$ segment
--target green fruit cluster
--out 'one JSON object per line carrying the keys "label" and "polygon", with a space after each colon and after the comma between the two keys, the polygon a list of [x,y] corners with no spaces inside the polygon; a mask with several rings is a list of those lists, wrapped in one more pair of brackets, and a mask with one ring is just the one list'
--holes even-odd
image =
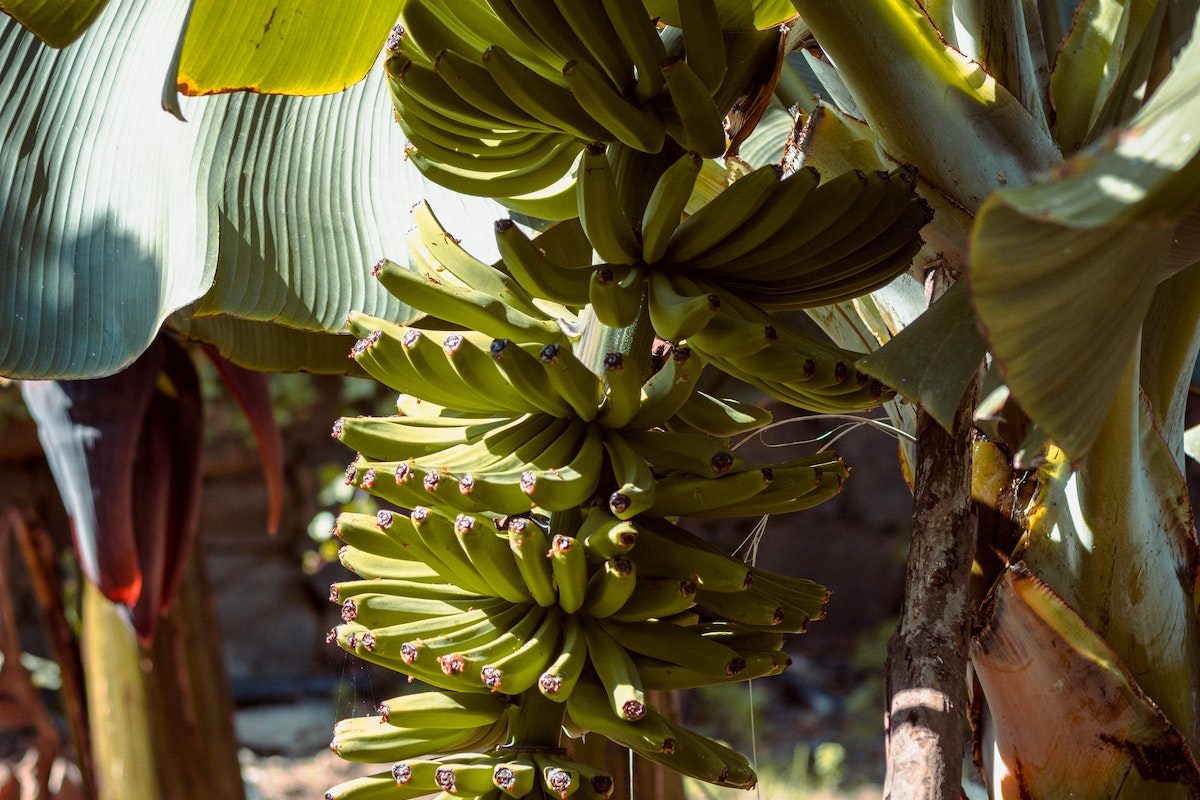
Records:
{"label": "green fruit cluster", "polygon": [[410,158],[428,178],[461,193],[508,198],[522,211],[556,219],[574,216],[568,175],[585,142],[619,142],[648,154],[660,151],[669,137],[686,150],[717,157],[725,150],[723,116],[714,98],[721,94],[726,75],[726,48],[714,0],[680,2],[681,28],[659,28],[640,0],[409,0],[388,45],[387,74],[400,123],[411,142]]}
{"label": "green fruit cluster", "polygon": [[698,390],[708,365],[802,408],[841,414],[876,407],[892,393],[855,369],[857,356],[789,323],[782,312],[846,300],[881,286],[909,267],[930,213],[908,172],[850,172],[825,182],[807,168],[785,176],[774,166],[747,173],[699,209],[693,206],[704,157],[723,151],[722,117],[739,90],[725,65],[737,62],[712,0],[678,0],[679,29],[656,24],[640,0],[408,0],[389,46],[388,70],[400,123],[414,144],[409,156],[432,179],[559,223],[532,237],[508,218],[494,224],[501,261],[489,265],[466,252],[423,202],[413,209],[407,266],[381,260],[372,272],[389,292],[427,317],[414,326],[354,313],[347,324],[358,339],[349,356],[368,374],[398,393],[396,416],[340,419],[332,435],[357,452],[345,480],[394,507],[372,516],[345,512],[337,521],[341,563],[361,577],[330,588],[344,620],[328,637],[341,648],[432,688],[386,701],[376,716],[339,722],[332,747],[345,758],[393,767],[331,789],[334,800],[419,797],[607,798],[614,790],[613,776],[567,759],[559,735],[600,735],[681,773],[724,786],[750,788],[757,779],[744,756],[669,719],[648,704],[646,693],[772,676],[786,670],[785,640],[822,616],[828,592],[818,584],[749,567],[681,527],[678,517],[762,516],[806,509],[839,493],[849,472],[836,454],[823,453],[772,464],[745,464],[729,441],[771,422],[765,410]]}

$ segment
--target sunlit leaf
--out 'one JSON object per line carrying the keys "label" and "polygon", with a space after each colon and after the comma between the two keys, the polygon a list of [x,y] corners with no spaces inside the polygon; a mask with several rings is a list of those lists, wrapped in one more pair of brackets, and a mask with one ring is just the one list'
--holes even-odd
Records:
{"label": "sunlit leaf", "polygon": [[1123,366],[1134,348],[1157,284],[1171,274],[1167,266],[1179,221],[1195,208],[1200,190],[1200,142],[1194,124],[1200,113],[1200,42],[1192,42],[1176,67],[1127,130],[1109,136],[1070,161],[1051,179],[1035,186],[998,192],[982,209],[973,235],[970,282],[974,303],[991,349],[999,361],[1009,387],[1026,412],[1077,461],[1085,455],[1111,403]]}
{"label": "sunlit leaf", "polygon": [[0,11],[9,14],[43,41],[52,47],[64,47],[77,39],[94,21],[104,8],[109,0],[0,0]]}
{"label": "sunlit leaf", "polygon": [[194,0],[182,47],[177,78],[178,88],[189,96],[244,90],[256,92],[301,95],[315,95],[337,92],[361,80],[371,68],[403,4],[401,0],[341,2],[309,0],[244,0],[233,6],[218,0]]}

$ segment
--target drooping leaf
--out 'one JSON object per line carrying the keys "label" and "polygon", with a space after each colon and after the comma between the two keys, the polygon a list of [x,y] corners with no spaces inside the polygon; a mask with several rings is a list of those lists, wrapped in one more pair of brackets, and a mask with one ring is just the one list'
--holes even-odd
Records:
{"label": "drooping leaf", "polygon": [[957,282],[913,322],[881,348],[859,360],[857,367],[895,389],[908,400],[921,406],[945,429],[950,431],[961,397],[982,363],[987,348],[978,332],[965,288]]}
{"label": "drooping leaf", "polygon": [[242,368],[225,359],[211,347],[204,347],[203,351],[214,365],[219,375],[245,415],[256,443],[268,496],[267,531],[273,535],[277,532],[282,511],[284,455],[282,435],[276,423],[267,374]]}
{"label": "drooping leaf", "polygon": [[248,369],[269,372],[308,372],[316,374],[347,374],[361,377],[365,375],[348,354],[355,341],[354,337],[346,334],[299,330],[284,325],[226,316],[190,317],[182,311],[169,318],[168,326],[186,339],[202,342],[214,348],[223,357],[235,364]]}
{"label": "drooping leaf", "polygon": [[1200,139],[1194,129],[1200,111],[1200,42],[1194,41],[1181,56],[1179,64],[1125,131],[1111,135],[1071,160],[1052,179],[1031,187],[999,191],[981,210],[972,238],[970,283],[973,301],[991,349],[999,361],[1010,389],[1023,408],[1075,461],[1084,457],[1111,403],[1121,374],[1115,366],[1127,362],[1158,283],[1170,275],[1167,265],[1179,221],[1196,207],[1200,182]]}
{"label": "drooping leaf", "polygon": [[[306,330],[340,330],[345,314],[356,308],[400,321],[413,314],[369,278],[369,265],[384,255],[404,259],[403,211],[424,195],[445,218],[481,215],[493,219],[499,207],[490,201],[461,198],[424,182],[403,157],[404,137],[392,120],[380,72],[339,95],[317,98],[241,95],[187,100],[187,125],[158,110],[159,78],[172,58],[163,30],[177,30],[187,8],[184,1],[117,0],[77,44],[54,52],[7,18],[0,19],[0,245],[0,374],[16,377],[77,377],[111,374],[146,348],[167,315],[203,297],[200,314],[229,313]],[[467,245],[486,254],[494,247],[489,230],[472,227]]]}
{"label": "drooping leaf", "polygon": [[75,41],[89,27],[104,8],[109,0],[1,0],[0,11],[9,14],[40,39],[52,47],[61,48]]}
{"label": "drooping leaf", "polygon": [[1190,797],[1200,790],[1200,771],[1180,731],[1145,694],[1119,656],[1049,587],[1020,564],[1006,571],[991,595],[983,628],[971,644],[972,665],[986,698],[982,734],[990,746],[980,748],[987,768],[983,772],[996,780],[989,795],[1005,800],[1032,797]]}
{"label": "drooping leaf", "polygon": [[1140,344],[1140,385],[1164,440],[1170,448],[1180,471],[1184,466],[1184,428],[1193,368],[1200,353],[1200,263],[1173,276],[1158,286],[1142,329]]}
{"label": "drooping leaf", "polygon": [[316,0],[243,0],[233,7],[217,0],[194,0],[182,43],[176,85],[188,96],[238,91],[300,95],[316,95],[337,92],[360,81],[372,66],[401,10],[402,1],[333,3]]}

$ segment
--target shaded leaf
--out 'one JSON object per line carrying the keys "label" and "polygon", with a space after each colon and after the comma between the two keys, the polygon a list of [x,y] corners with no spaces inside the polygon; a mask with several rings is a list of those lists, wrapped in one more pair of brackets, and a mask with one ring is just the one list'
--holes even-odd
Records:
{"label": "shaded leaf", "polygon": [[203,351],[216,368],[219,375],[245,415],[257,446],[268,495],[267,532],[274,535],[278,530],[282,509],[284,482],[284,459],[282,435],[276,423],[267,374],[241,368],[222,357],[212,347],[204,347]]}
{"label": "shaded leaf", "polygon": [[856,366],[894,389],[908,400],[921,406],[946,430],[950,431],[960,399],[982,363],[986,347],[977,329],[965,288],[959,283],[952,286],[930,307],[881,348],[859,360]]}
{"label": "shaded leaf", "polygon": [[176,83],[185,94],[196,95],[240,91],[297,95],[314,95],[338,92],[361,80],[372,66],[401,10],[402,0],[350,4],[303,0],[242,0],[232,12],[229,4],[215,0],[194,0],[182,42]]}
{"label": "shaded leaf", "polygon": [[1195,208],[1200,187],[1200,139],[1193,128],[1200,111],[1200,42],[1192,42],[1173,71],[1126,131],[1111,135],[1071,161],[1049,181],[1031,187],[999,191],[982,208],[972,239],[970,283],[974,304],[991,349],[999,361],[1010,389],[1027,413],[1076,460],[1085,457],[1115,393],[1121,372],[1113,367],[1127,362],[1158,283],[1170,274],[1166,266],[1178,222]]}
{"label": "shaded leaf", "polygon": [[167,322],[170,328],[186,338],[210,345],[223,357],[239,366],[254,370],[272,372],[308,372],[316,374],[330,374],[365,375],[348,354],[356,338],[347,334],[306,331],[278,324],[227,316],[189,317],[184,313],[177,313]]}
{"label": "shaded leaf", "polygon": [[76,40],[94,22],[109,0],[1,0],[0,10],[10,15],[39,38],[52,47],[61,48]]}
{"label": "shaded leaf", "polygon": [[[1049,85],[1055,113],[1054,134],[1064,153],[1072,153],[1084,145],[1119,76],[1130,63],[1155,13],[1156,3],[1151,0],[1086,0],[1079,4],[1066,37],[1055,57]],[[1149,31],[1151,48],[1157,36],[1157,27]]]}
{"label": "shaded leaf", "polygon": [[[1117,654],[1055,592],[1020,564],[1004,573],[990,597],[982,630],[974,637],[971,648],[972,665],[986,698],[985,734],[994,746],[983,748],[985,773],[994,777],[990,795],[997,798],[1054,797],[1148,797],[1191,796],[1200,791],[1200,771],[1182,735],[1145,694]],[[1164,783],[1181,784],[1193,793],[1173,792]]]}

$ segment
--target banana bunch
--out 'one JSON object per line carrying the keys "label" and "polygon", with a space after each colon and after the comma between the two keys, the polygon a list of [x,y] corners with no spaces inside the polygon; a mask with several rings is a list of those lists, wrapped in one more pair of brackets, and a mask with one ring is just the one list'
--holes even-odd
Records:
{"label": "banana bunch", "polygon": [[503,748],[491,753],[463,752],[431,758],[399,760],[386,772],[349,781],[333,788],[326,795],[327,800],[374,800],[378,798],[414,798],[432,796],[439,798],[474,798],[478,800],[499,800],[506,797],[542,800],[548,796],[560,800],[573,796],[585,800],[608,800],[613,794],[616,785],[610,774],[585,764],[569,760],[559,753]]}
{"label": "banana bunch", "polygon": [[679,3],[680,29],[660,29],[640,0],[408,0],[388,45],[387,73],[397,117],[411,144],[409,157],[428,178],[461,193],[496,197],[522,211],[557,220],[574,216],[569,173],[585,142],[619,142],[642,152],[658,153],[669,135],[686,150],[715,158],[725,151],[724,115],[713,98],[734,95],[724,86],[728,56],[715,0],[687,0]]}

